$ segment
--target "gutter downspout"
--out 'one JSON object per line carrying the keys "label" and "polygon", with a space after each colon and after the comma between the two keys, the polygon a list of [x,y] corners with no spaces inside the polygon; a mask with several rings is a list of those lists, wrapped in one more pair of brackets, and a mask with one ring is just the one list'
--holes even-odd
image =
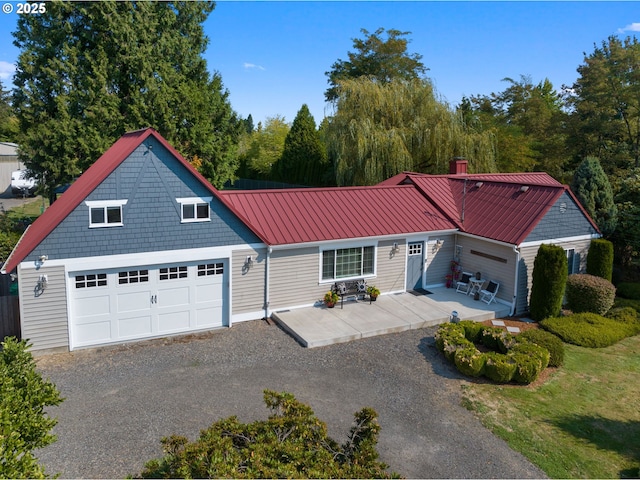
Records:
{"label": "gutter downspout", "polygon": [[270,317],[269,301],[270,295],[269,284],[270,286],[269,275],[269,271],[270,257],[273,250],[271,246],[267,246],[267,253],[265,261],[265,301],[264,305],[265,315],[265,319],[269,319]]}
{"label": "gutter downspout", "polygon": [[513,248],[514,252],[516,255],[515,274],[514,289],[514,293],[513,300],[511,308],[510,316],[514,316],[517,306],[518,285],[519,275],[519,271],[520,251],[517,245],[514,245]]}

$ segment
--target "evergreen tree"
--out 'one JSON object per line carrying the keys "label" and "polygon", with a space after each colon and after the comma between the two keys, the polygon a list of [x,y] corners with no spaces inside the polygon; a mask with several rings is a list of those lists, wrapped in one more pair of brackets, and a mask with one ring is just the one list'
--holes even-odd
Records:
{"label": "evergreen tree", "polygon": [[530,301],[530,311],[532,319],[538,321],[559,315],[562,305],[568,274],[567,256],[563,248],[555,245],[542,244],[539,248],[534,263]]}
{"label": "evergreen tree", "polygon": [[587,157],[581,163],[575,172],[571,188],[574,193],[585,209],[597,224],[601,232],[606,236],[610,235],[614,232],[617,222],[617,208],[614,202],[612,187],[607,176],[602,168],[598,159],[594,157]]}
{"label": "evergreen tree", "polygon": [[90,166],[114,141],[127,131],[150,126],[155,128],[189,160],[198,157],[204,175],[218,187],[232,176],[237,166],[235,151],[238,136],[242,128],[228,101],[228,95],[218,74],[210,75],[202,55],[208,42],[201,25],[215,6],[212,2],[54,2],[47,3],[46,13],[20,16],[14,43],[21,50],[15,80],[14,105],[24,137],[20,141],[26,165],[33,170],[50,195],[56,185],[67,182]]}
{"label": "evergreen tree", "polygon": [[335,101],[339,95],[339,84],[342,80],[366,77],[382,84],[388,83],[394,80],[412,80],[420,78],[427,70],[421,61],[422,54],[407,54],[407,46],[409,42],[405,37],[411,33],[392,29],[386,31],[386,40],[381,37],[385,32],[385,28],[379,28],[372,34],[365,29],[361,29],[365,39],[352,39],[355,52],[348,52],[348,60],[337,60],[332,66],[332,70],[324,73],[329,77],[328,82],[330,86],[325,93],[326,101]]}
{"label": "evergreen tree", "polygon": [[279,116],[267,118],[264,128],[260,121],[257,128],[251,135],[249,141],[244,140],[243,153],[240,157],[240,173],[242,177],[246,178],[262,180],[272,180],[272,168],[281,157],[284,149],[285,140],[289,131],[289,126],[283,117]]}
{"label": "evergreen tree", "polygon": [[18,135],[18,124],[17,119],[13,113],[10,101],[10,92],[5,90],[1,80],[0,81],[0,141],[11,142],[16,142]]}
{"label": "evergreen tree", "polygon": [[297,114],[285,139],[284,148],[281,158],[276,163],[273,168],[274,177],[282,182],[312,186],[321,185],[321,181],[324,171],[328,168],[328,164],[325,146],[321,142],[314,119],[309,110],[308,106],[304,104]]}
{"label": "evergreen tree", "polygon": [[468,159],[471,172],[495,172],[495,153],[493,139],[490,133],[480,133],[465,125],[462,115],[451,110],[448,105],[437,100],[432,86],[428,80],[398,81],[383,84],[364,77],[353,80],[341,80],[335,115],[331,119],[326,133],[329,155],[335,165],[337,185],[368,185],[377,183],[405,170],[436,174],[446,173],[450,159],[459,155]]}

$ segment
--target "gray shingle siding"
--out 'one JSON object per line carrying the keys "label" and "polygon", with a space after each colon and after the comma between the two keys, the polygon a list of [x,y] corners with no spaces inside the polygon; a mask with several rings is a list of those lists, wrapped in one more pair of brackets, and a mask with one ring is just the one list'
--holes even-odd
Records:
{"label": "gray shingle siding", "polygon": [[224,204],[214,197],[210,204],[210,222],[181,223],[180,205],[176,202],[176,198],[193,197],[212,197],[211,192],[181,164],[156,139],[149,139],[144,143],[153,146],[150,152],[146,145],[141,145],[85,199],[90,201],[105,200],[129,200],[123,208],[123,226],[117,227],[89,228],[89,208],[83,201],[33,250],[25,260],[32,261],[42,254],[48,255],[50,259],[73,258],[207,247],[261,242]]}
{"label": "gray shingle siding", "polygon": [[587,218],[569,195],[565,191],[527,237],[524,242],[541,241],[551,239],[555,239],[594,234],[597,233]]}

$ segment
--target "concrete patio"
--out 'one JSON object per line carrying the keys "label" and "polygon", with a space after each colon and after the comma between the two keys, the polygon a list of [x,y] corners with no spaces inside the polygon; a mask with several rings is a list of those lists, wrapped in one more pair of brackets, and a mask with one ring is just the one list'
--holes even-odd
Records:
{"label": "concrete patio", "polygon": [[271,317],[305,347],[311,348],[352,341],[357,339],[414,329],[424,328],[449,321],[452,311],[457,311],[459,318],[477,321],[482,321],[509,316],[510,307],[501,303],[493,302],[490,306],[483,302],[473,300],[473,297],[458,293],[454,289],[439,288],[430,290],[431,294],[417,295],[410,293],[391,294],[379,296],[376,302],[348,300],[344,301],[344,308],[340,308],[340,304],[331,310],[323,305],[299,309],[273,312]]}

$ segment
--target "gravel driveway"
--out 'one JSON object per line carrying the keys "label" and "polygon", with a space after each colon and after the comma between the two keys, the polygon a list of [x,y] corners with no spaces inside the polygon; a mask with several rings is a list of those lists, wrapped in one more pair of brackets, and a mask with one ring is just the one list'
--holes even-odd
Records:
{"label": "gravel driveway", "polygon": [[312,407],[319,418],[327,423],[330,436],[343,443],[355,412],[365,405],[378,411],[381,427],[378,448],[382,460],[390,465],[390,469],[410,478],[541,478],[543,473],[483,427],[472,413],[460,406],[460,376],[436,351],[433,340],[434,328],[414,330],[315,349],[305,349],[277,327],[260,320],[209,333],[50,356],[38,359],[38,369],[57,385],[66,401],[49,411],[60,420],[55,429],[59,441],[37,453],[49,474],[60,473],[62,478],[120,478],[140,472],[147,460],[161,455],[160,438],[177,433],[194,440],[200,431],[217,419],[234,415],[244,422],[265,419],[268,413],[262,399],[262,390],[288,391]]}

